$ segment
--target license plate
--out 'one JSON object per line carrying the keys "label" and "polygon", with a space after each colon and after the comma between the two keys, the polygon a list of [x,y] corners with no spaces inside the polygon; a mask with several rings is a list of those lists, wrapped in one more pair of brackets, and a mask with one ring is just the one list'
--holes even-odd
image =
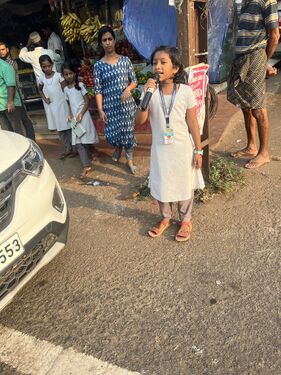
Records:
{"label": "license plate", "polygon": [[6,268],[24,253],[24,248],[22,244],[18,235],[19,234],[14,234],[13,236],[0,245],[0,272],[4,270]]}

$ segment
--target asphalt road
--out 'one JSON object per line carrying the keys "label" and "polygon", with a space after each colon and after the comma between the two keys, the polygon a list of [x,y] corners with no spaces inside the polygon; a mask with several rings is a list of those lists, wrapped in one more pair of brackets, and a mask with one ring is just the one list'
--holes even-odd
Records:
{"label": "asphalt road", "polygon": [[[138,177],[129,176],[125,167],[112,164],[109,159],[103,158],[96,162],[94,177],[109,183],[109,186],[84,186],[69,177],[78,172],[78,161],[50,161],[61,182],[69,207],[71,219],[68,246],[29,283],[0,315],[2,325],[65,349],[71,348],[77,352],[86,354],[125,369],[145,375],[281,375],[280,317],[281,218],[280,213],[281,189],[281,163],[276,161],[258,170],[247,172],[246,185],[233,194],[216,196],[211,202],[195,205],[193,220],[194,230],[190,242],[186,244],[174,243],[175,225],[169,228],[162,238],[154,239],[147,237],[146,231],[158,218],[158,207],[150,200],[139,201],[127,198],[149,170],[147,160],[139,160]],[[281,133],[280,124],[280,98],[278,81],[273,81],[270,97],[272,151],[274,155],[280,154]],[[239,147],[244,136],[241,118],[236,116],[215,152],[220,154]],[[3,364],[1,374],[5,375],[22,374]]]}

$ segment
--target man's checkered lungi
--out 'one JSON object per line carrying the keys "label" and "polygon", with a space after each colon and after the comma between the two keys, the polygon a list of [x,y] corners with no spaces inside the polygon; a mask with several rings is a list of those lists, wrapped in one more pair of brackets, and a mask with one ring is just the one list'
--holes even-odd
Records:
{"label": "man's checkered lungi", "polygon": [[235,59],[228,79],[227,98],[231,103],[243,109],[249,108],[252,109],[256,109],[265,108],[265,100],[266,86],[265,79],[266,75],[267,59],[266,53],[264,49],[258,49]]}

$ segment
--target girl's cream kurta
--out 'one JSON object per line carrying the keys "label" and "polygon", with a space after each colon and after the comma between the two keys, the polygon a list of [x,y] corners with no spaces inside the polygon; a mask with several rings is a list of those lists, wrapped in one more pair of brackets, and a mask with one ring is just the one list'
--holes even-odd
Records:
{"label": "girl's cream kurta", "polygon": [[[85,134],[80,138],[77,137],[73,130],[72,133],[72,146],[80,143],[85,144],[95,144],[99,142],[98,134],[95,128],[90,114],[88,110],[84,114],[81,123],[82,127],[86,130]],[[66,86],[64,91],[66,99],[69,103],[73,117],[77,117],[82,110],[85,104],[84,97],[87,93],[85,86],[80,81],[79,84],[81,90],[78,90],[74,87],[70,88]]]}
{"label": "girl's cream kurta", "polygon": [[70,130],[70,127],[67,120],[68,112],[68,108],[62,88],[60,83],[64,81],[60,73],[54,72],[53,78],[48,78],[43,74],[40,76],[39,83],[43,85],[43,91],[45,96],[50,99],[50,104],[47,104],[43,101],[45,111],[49,130],[55,130],[59,131]]}
{"label": "girl's cream kurta", "polygon": [[[196,170],[193,166],[193,152],[194,148],[193,143],[186,121],[186,110],[196,106],[196,101],[192,90],[189,86],[181,84],[176,94],[174,104],[170,116],[170,126],[174,132],[174,144],[165,144],[164,139],[164,134],[166,127],[166,123],[158,88],[153,95],[149,107],[150,121],[152,129],[152,142],[150,172],[150,183],[151,195],[156,199],[162,202],[173,202],[182,201],[192,198],[193,189],[204,188],[204,181],[202,175],[201,170]],[[169,104],[171,100],[171,95],[165,97],[166,107],[169,108]]]}

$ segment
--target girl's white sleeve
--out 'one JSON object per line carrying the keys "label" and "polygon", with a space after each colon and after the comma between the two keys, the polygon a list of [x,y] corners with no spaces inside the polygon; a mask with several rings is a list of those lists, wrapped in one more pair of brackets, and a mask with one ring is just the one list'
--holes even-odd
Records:
{"label": "girl's white sleeve", "polygon": [[191,87],[186,85],[186,108],[189,109],[190,109],[196,106],[197,104],[197,102],[193,91]]}
{"label": "girl's white sleeve", "polygon": [[87,93],[88,95],[88,92],[85,86],[82,82],[79,82],[79,86],[81,87],[81,93],[84,97]]}
{"label": "girl's white sleeve", "polygon": [[57,73],[59,76],[59,81],[60,83],[64,81],[65,80],[63,76],[59,73]]}
{"label": "girl's white sleeve", "polygon": [[68,101],[69,101],[68,90],[66,86],[64,90],[65,99]]}
{"label": "girl's white sleeve", "polygon": [[44,80],[43,82],[44,76],[42,73],[39,78],[38,84],[39,82],[40,85],[44,85]]}

